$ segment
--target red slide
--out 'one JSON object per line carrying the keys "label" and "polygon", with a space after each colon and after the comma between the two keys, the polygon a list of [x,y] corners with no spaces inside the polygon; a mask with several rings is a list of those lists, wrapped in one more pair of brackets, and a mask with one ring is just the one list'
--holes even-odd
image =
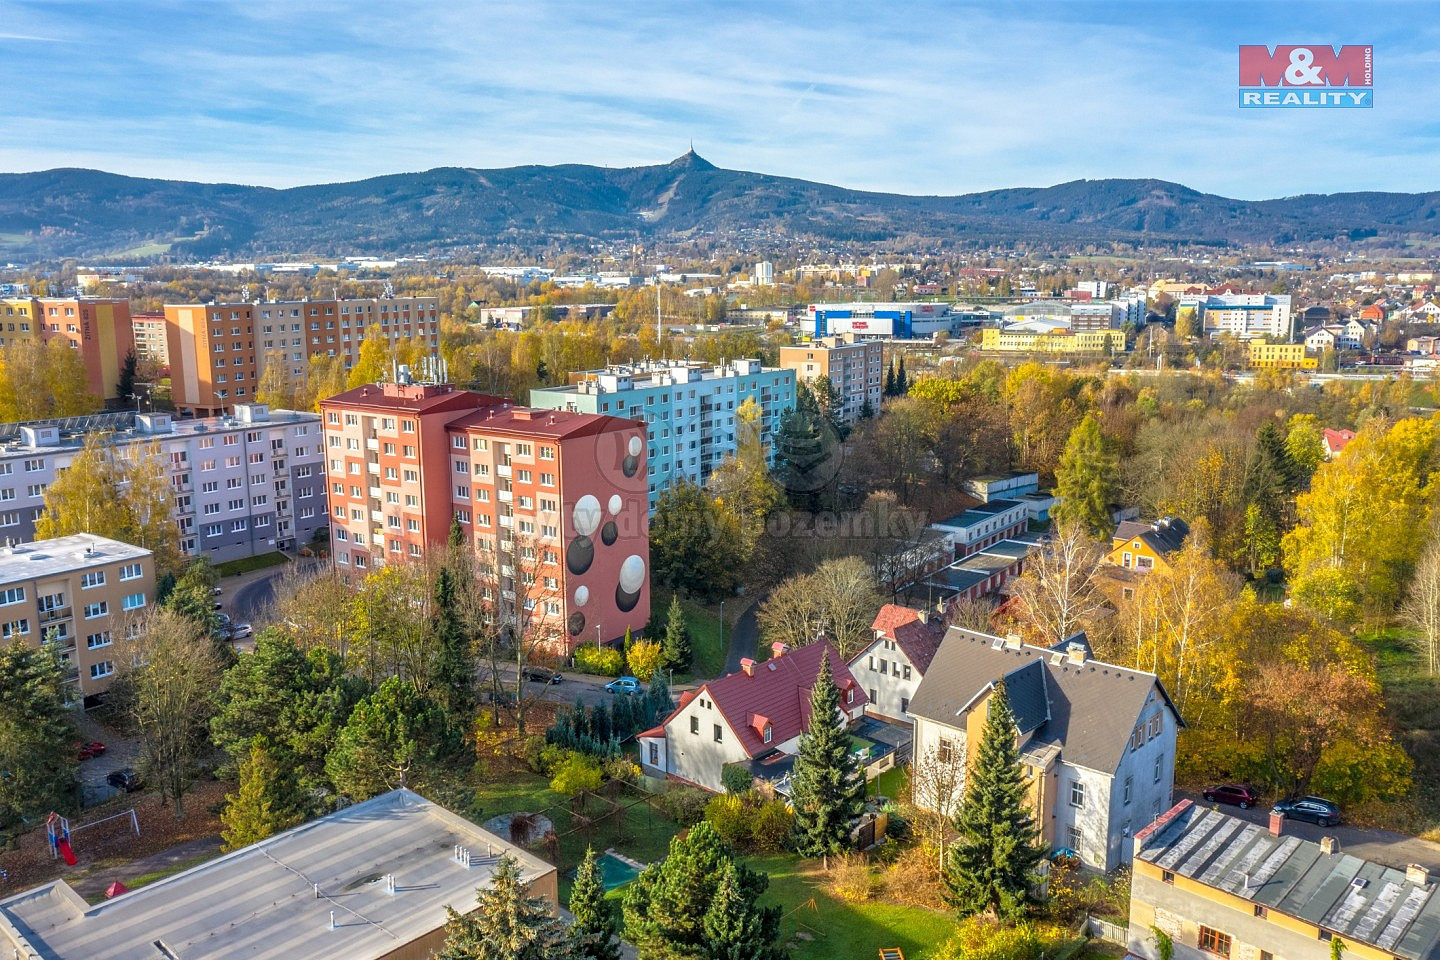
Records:
{"label": "red slide", "polygon": [[77,864],[77,859],[67,838],[62,837],[57,840],[57,848],[61,856],[67,864],[72,866]]}

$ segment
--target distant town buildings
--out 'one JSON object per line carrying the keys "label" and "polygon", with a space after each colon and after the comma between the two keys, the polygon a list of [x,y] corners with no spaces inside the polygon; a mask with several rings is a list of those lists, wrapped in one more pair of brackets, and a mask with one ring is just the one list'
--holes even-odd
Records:
{"label": "distant town buildings", "polygon": [[768,261],[761,261],[755,265],[754,272],[754,282],[756,286],[774,286],[775,278],[774,264]]}
{"label": "distant town buildings", "polygon": [[180,532],[180,548],[189,556],[208,554],[213,561],[222,562],[276,550],[298,550],[326,521],[321,428],[318,414],[268,409],[262,404],[239,404],[233,416],[184,420],[163,412],[146,413],[120,412],[23,424],[0,424],[0,536],[22,541],[34,538],[35,522],[43,511],[45,489],[73,460],[90,434],[99,433],[124,457],[143,456],[146,444],[155,443],[174,492],[173,515]]}
{"label": "distant town buildings", "polygon": [[964,328],[978,326],[988,315],[955,311],[950,304],[929,302],[852,302],[810,304],[801,322],[801,333],[812,338],[822,338],[835,334],[850,334],[859,339],[931,339],[937,334],[956,335]]}
{"label": "distant town buildings", "polygon": [[128,399],[117,396],[120,370],[133,346],[132,324],[129,301],[124,299],[27,297],[0,300],[0,346],[10,345],[22,340],[42,340],[64,339],[79,355],[84,363],[89,391],[108,403],[126,403]]}
{"label": "distant town buildings", "polygon": [[680,480],[704,482],[723,459],[738,449],[735,412],[748,398],[753,398],[761,408],[761,441],[768,446],[779,429],[781,420],[796,404],[796,372],[790,369],[763,368],[758,359],[738,359],[716,367],[693,361],[655,361],[621,365],[571,375],[577,381],[567,386],[534,388],[529,401],[538,408],[623,417],[646,424],[646,456],[650,508],[654,507],[662,490]]}
{"label": "distant town buildings", "polygon": [[1111,355],[1125,352],[1126,346],[1125,332],[1120,329],[1104,329],[1076,331],[1056,321],[1027,320],[1005,328],[986,328],[981,333],[981,349],[986,351],[1009,352]]}
{"label": "distant town buildings", "polygon": [[343,356],[347,369],[354,364],[366,334],[377,327],[387,342],[411,342],[426,356],[439,350],[438,300],[433,297],[390,297],[375,299],[224,302],[207,304],[166,304],[165,313],[173,401],[178,409],[197,416],[214,416],[253,398],[267,362],[286,363],[290,377],[304,378],[312,355]]}
{"label": "distant town buildings", "polygon": [[66,688],[73,698],[92,706],[109,687],[117,666],[116,644],[124,640],[128,619],[137,618],[155,599],[155,566],[152,551],[103,537],[84,534],[0,547],[0,635],[7,644],[17,639],[36,647],[43,642],[54,643],[64,664]]}
{"label": "distant town buildings", "polygon": [[1287,295],[1229,292],[1225,293],[1181,297],[1177,305],[1177,311],[1194,311],[1201,321],[1204,334],[1212,337],[1224,334],[1240,339],[1264,337],[1274,340],[1288,340],[1292,334],[1291,297]]}
{"label": "distant town buildings", "polygon": [[513,858],[530,893],[558,911],[557,869],[526,850],[401,787],[95,904],[90,904],[61,878],[0,900],[0,946],[7,957],[91,960],[95,958],[212,960],[242,956],[257,960],[406,960],[434,956],[445,943],[448,906],[463,914],[474,910],[477,888],[489,887],[501,856]]}
{"label": "distant town buildings", "polygon": [[795,346],[781,347],[779,353],[779,366],[794,371],[799,381],[810,383],[823,376],[828,377],[840,398],[840,420],[851,425],[857,423],[867,408],[874,415],[881,407],[885,372],[882,342],[877,340],[857,340],[850,335],[828,337]]}
{"label": "distant town buildings", "polygon": [[586,641],[606,642],[643,628],[649,619],[647,455],[644,425],[626,417],[516,406],[502,399],[439,385],[388,383],[359,387],[322,401],[333,558],[342,580],[354,584],[383,565],[417,560],[447,543],[454,520],[476,553],[482,594],[507,623],[523,625],[565,653]]}
{"label": "distant town buildings", "polygon": [[1249,340],[1249,366],[1255,369],[1274,369],[1311,370],[1319,368],[1318,358],[1309,354],[1307,343],[1272,343],[1262,336]]}

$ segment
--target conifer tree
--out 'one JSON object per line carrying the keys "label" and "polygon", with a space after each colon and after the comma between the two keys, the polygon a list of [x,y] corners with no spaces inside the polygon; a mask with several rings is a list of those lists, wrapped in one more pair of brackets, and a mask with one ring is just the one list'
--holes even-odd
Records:
{"label": "conifer tree", "polygon": [[117,396],[122,406],[128,407],[132,401],[135,391],[137,379],[138,359],[134,350],[130,350],[126,355],[122,363],[116,388]]}
{"label": "conifer tree", "polygon": [[951,848],[945,874],[950,901],[964,916],[990,911],[1006,921],[1022,915],[1029,901],[1036,868],[1043,856],[1035,820],[1028,806],[1025,783],[1020,766],[1014,719],[1003,682],[997,684],[988,702],[988,713],[976,759],[967,778],[963,803],[955,823],[959,836]]}
{"label": "conifer tree", "polygon": [[474,680],[477,664],[459,612],[455,579],[448,567],[441,567],[434,588],[434,627],[437,650],[431,664],[431,694],[445,706],[453,721],[469,716],[476,707]]}
{"label": "conifer tree", "polygon": [[574,960],[575,956],[561,921],[552,915],[544,899],[530,896],[515,860],[507,855],[499,859],[489,885],[476,890],[477,909],[463,916],[447,905],[447,939],[436,960]]}
{"label": "conifer tree", "polygon": [[[772,944],[779,933],[779,907],[761,908],[756,902],[768,887],[768,877],[736,862],[732,851],[720,838],[711,824],[703,820],[682,837],[673,838],[666,859],[648,867],[627,888],[623,907],[626,938],[637,947],[639,960],[705,960],[726,955],[710,953],[706,922],[711,906],[717,899],[722,878],[733,872],[733,893],[727,891],[724,913],[710,920],[716,933],[739,930],[748,924],[759,933],[749,943]],[[762,952],[751,955],[767,960],[774,954]]]}
{"label": "conifer tree", "polygon": [[883,396],[888,397],[895,396],[896,377],[895,376],[895,365],[892,359],[892,362],[887,369],[883,390]]}
{"label": "conifer tree", "polygon": [[793,845],[801,856],[823,858],[828,870],[828,855],[843,851],[848,845],[851,821],[862,812],[865,783],[843,723],[838,692],[831,674],[829,649],[822,654],[817,681],[811,691],[809,728],[800,740],[792,780],[791,801],[795,812],[792,830]]}
{"label": "conifer tree", "polygon": [[662,671],[657,669],[651,678],[647,694],[651,716],[657,721],[666,717],[674,710],[674,701]]}
{"label": "conifer tree", "polygon": [[717,887],[702,920],[708,960],[777,960],[783,953],[777,942],[773,911],[756,910],[743,894],[735,864],[731,861],[723,866]]}
{"label": "conifer tree", "polygon": [[72,712],[65,707],[63,672],[58,643],[27,644],[17,636],[0,648],[0,772],[0,831],[19,829],[26,818],[34,822],[53,809],[65,812],[78,808],[79,790],[76,753],[73,747],[77,734],[72,722]]}
{"label": "conifer tree", "polygon": [[895,382],[895,394],[898,396],[905,396],[908,392],[909,384],[905,366],[905,361],[903,355],[899,358]]}
{"label": "conifer tree", "polygon": [[588,848],[585,857],[577,871],[568,906],[574,918],[569,932],[576,960],[620,960],[618,921],[612,905],[607,900],[594,848]]}
{"label": "conifer tree", "polygon": [[1095,416],[1087,414],[1070,434],[1057,469],[1055,494],[1061,499],[1052,512],[1055,523],[1077,523],[1094,536],[1108,536],[1112,529],[1110,505],[1116,494],[1118,468],[1114,456],[1108,451]]}
{"label": "conifer tree", "polygon": [[241,762],[238,788],[235,793],[226,795],[226,807],[222,814],[224,850],[235,850],[271,836],[301,822],[303,800],[296,787],[293,769],[282,766],[266,741],[261,737],[252,743],[250,754]]}
{"label": "conifer tree", "polygon": [[678,596],[672,596],[668,610],[662,649],[664,662],[669,669],[685,671],[690,668],[693,654],[689,634],[684,615]]}

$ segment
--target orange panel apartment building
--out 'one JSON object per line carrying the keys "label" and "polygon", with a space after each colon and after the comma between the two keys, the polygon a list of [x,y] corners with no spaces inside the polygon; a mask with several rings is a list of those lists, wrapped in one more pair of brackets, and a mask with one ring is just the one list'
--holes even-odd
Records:
{"label": "orange panel apartment building", "polygon": [[448,540],[452,519],[458,519],[476,554],[486,600],[523,611],[526,622],[568,652],[587,640],[609,641],[643,628],[649,617],[648,489],[644,423],[617,417],[517,407],[502,399],[441,385],[389,383],[359,387],[322,401],[333,557],[343,580],[354,582],[379,565],[417,560]]}
{"label": "orange panel apartment building", "polygon": [[882,402],[884,367],[883,346],[880,340],[855,340],[853,333],[822,338],[795,346],[781,347],[779,354],[779,367],[794,370],[799,381],[812,382],[822,376],[828,376],[839,396],[841,404],[840,418],[843,423],[853,425],[859,422],[868,402],[870,414],[878,414]]}
{"label": "orange panel apartment building", "polygon": [[45,340],[63,338],[80,354],[85,366],[89,390],[110,404],[126,405],[128,398],[119,398],[117,387],[121,367],[134,344],[129,300],[120,299],[86,298],[21,298],[0,300],[0,344],[8,344],[38,336]]}
{"label": "orange panel apartment building", "polygon": [[374,299],[268,301],[181,305],[166,305],[167,344],[175,406],[196,416],[220,415],[237,402],[250,402],[266,364],[273,359],[289,363],[291,377],[304,377],[312,355],[344,356],[347,369],[354,363],[367,330],[377,326],[389,342],[414,341],[424,355],[439,351],[438,299],[431,297],[391,297]]}

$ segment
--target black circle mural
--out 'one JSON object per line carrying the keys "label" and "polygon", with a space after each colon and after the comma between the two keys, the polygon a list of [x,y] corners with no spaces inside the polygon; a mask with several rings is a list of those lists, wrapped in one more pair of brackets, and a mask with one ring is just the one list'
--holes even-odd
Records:
{"label": "black circle mural", "polygon": [[577,611],[571,614],[567,619],[567,631],[572,636],[577,636],[585,629],[585,617],[583,613]]}
{"label": "black circle mural", "polygon": [[589,537],[581,535],[575,538],[568,546],[566,552],[566,564],[568,569],[572,574],[579,575],[585,573],[593,563],[595,552],[593,542]]}
{"label": "black circle mural", "polygon": [[631,455],[626,455],[622,462],[622,471],[627,478],[634,477],[638,470],[639,461],[637,456]]}
{"label": "black circle mural", "polygon": [[614,544],[618,537],[618,532],[617,527],[614,521],[607,521],[601,530],[601,539],[604,545],[609,546]]}
{"label": "black circle mural", "polygon": [[623,612],[628,612],[634,609],[638,602],[640,595],[639,591],[631,592],[626,592],[622,586],[617,586],[616,593],[616,604],[618,609]]}

